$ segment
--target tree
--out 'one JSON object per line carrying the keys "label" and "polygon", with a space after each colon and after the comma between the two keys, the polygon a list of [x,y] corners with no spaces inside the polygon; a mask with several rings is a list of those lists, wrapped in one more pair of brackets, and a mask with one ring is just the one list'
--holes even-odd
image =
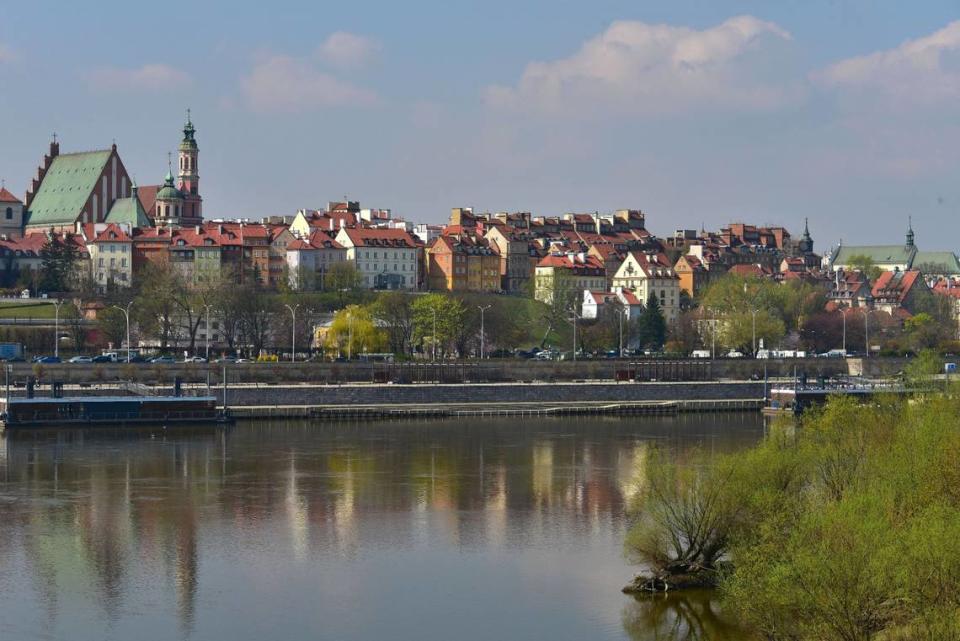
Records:
{"label": "tree", "polygon": [[104,340],[115,348],[119,348],[123,344],[126,339],[126,317],[122,311],[114,307],[107,307],[97,312],[97,328]]}
{"label": "tree", "polygon": [[332,264],[327,270],[324,281],[325,289],[332,291],[337,293],[338,301],[343,305],[344,293],[351,292],[360,288],[363,284],[362,280],[363,278],[355,264],[349,261],[343,261]]}
{"label": "tree", "polygon": [[357,305],[350,305],[336,313],[326,335],[325,346],[328,350],[336,351],[338,355],[354,357],[363,353],[380,353],[387,344],[387,334],[376,326],[373,316],[368,308]]}
{"label": "tree", "polygon": [[409,295],[401,292],[391,291],[380,293],[372,307],[372,314],[375,319],[380,322],[386,331],[390,351],[397,355],[404,355],[409,353],[414,330],[414,317]]}
{"label": "tree", "polygon": [[172,346],[176,345],[178,338],[178,313],[181,308],[177,300],[183,295],[185,286],[182,276],[166,259],[147,263],[139,276],[138,290],[134,307],[137,323],[143,335],[156,339],[161,352],[165,352]]}
{"label": "tree", "polygon": [[65,292],[70,291],[76,278],[76,264],[79,259],[79,253],[75,245],[64,240],[61,235],[53,233],[41,249],[40,254],[42,261],[40,269],[40,287],[47,292]]}
{"label": "tree", "polygon": [[666,339],[666,323],[660,305],[659,300],[655,293],[651,291],[645,307],[639,318],[637,332],[640,346],[659,351],[663,346]]}
{"label": "tree", "polygon": [[541,320],[546,328],[540,345],[545,347],[551,334],[569,326],[574,314],[580,315],[580,298],[583,292],[578,287],[575,280],[566,270],[556,269],[552,278],[546,277],[541,277],[537,287],[541,292],[539,297],[545,304],[541,311]]}
{"label": "tree", "polygon": [[272,333],[272,327],[278,308],[272,295],[268,292],[256,281],[250,281],[237,288],[240,294],[238,299],[235,303],[240,335],[243,344],[249,347],[251,355],[260,356],[263,352],[268,340]]}
{"label": "tree", "polygon": [[434,349],[437,356],[444,356],[448,354],[452,343],[465,319],[466,311],[461,301],[445,294],[436,293],[418,297],[412,305],[413,319],[413,339],[420,344],[421,351],[425,354],[429,353],[433,355]]}
{"label": "tree", "polygon": [[875,264],[874,260],[870,256],[863,254],[858,254],[850,257],[848,261],[849,268],[862,273],[872,281],[877,279],[884,272],[881,268]]}

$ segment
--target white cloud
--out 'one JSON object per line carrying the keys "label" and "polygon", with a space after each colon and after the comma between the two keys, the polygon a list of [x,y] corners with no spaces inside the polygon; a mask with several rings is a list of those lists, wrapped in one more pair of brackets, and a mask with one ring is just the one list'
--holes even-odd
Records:
{"label": "white cloud", "polygon": [[957,98],[960,94],[960,21],[956,21],[925,37],[907,41],[895,48],[866,55],[842,60],[813,75],[814,80],[825,87],[873,95],[880,94],[895,101],[915,105],[919,103],[931,103]]}
{"label": "white cloud", "polygon": [[540,111],[583,114],[591,111],[660,114],[699,108],[760,110],[772,108],[788,100],[794,90],[781,79],[783,73],[771,44],[791,40],[790,34],[777,25],[751,16],[738,16],[705,30],[632,21],[616,21],[605,31],[586,41],[573,56],[549,62],[533,62],[527,65],[516,87],[492,86],[486,91],[487,103],[496,106],[518,108],[535,108]]}
{"label": "white cloud", "polygon": [[347,105],[369,105],[376,102],[377,96],[373,91],[350,84],[330,74],[318,70],[303,60],[283,55],[272,55],[256,63],[248,75],[242,79],[242,89],[250,107],[256,111],[289,113],[310,111],[323,107]]}
{"label": "white cloud", "polygon": [[191,84],[191,77],[187,73],[165,64],[146,64],[136,69],[127,69],[115,67],[104,67],[95,69],[87,74],[88,79],[93,86],[102,89],[124,91],[167,91],[172,87],[182,87]]}
{"label": "white cloud", "polygon": [[329,64],[341,68],[358,68],[364,66],[373,60],[381,49],[380,43],[372,38],[346,32],[334,32],[318,47],[318,55]]}

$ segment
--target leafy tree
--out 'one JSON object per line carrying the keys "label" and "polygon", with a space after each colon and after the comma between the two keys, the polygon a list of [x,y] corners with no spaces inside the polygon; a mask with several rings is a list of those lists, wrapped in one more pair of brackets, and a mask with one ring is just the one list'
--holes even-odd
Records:
{"label": "leafy tree", "polygon": [[349,261],[342,261],[332,264],[327,270],[324,281],[325,289],[337,293],[338,301],[342,306],[345,294],[354,291],[362,287],[362,276],[359,271],[353,263]]}
{"label": "leafy tree", "polygon": [[877,279],[884,271],[878,266],[877,266],[871,257],[862,254],[858,254],[850,257],[848,262],[851,269],[861,272],[865,275],[872,281]]}
{"label": "leafy tree", "polygon": [[390,351],[397,355],[406,355],[410,350],[414,327],[414,318],[410,295],[395,291],[380,293],[372,307],[372,316],[382,324],[387,334]]}
{"label": "leafy tree", "polygon": [[418,297],[412,304],[413,320],[413,339],[420,344],[421,350],[424,354],[433,354],[434,347],[438,356],[444,356],[448,354],[466,315],[466,310],[461,301],[445,294],[436,293]]}
{"label": "leafy tree", "polygon": [[114,307],[107,307],[97,312],[97,329],[102,336],[105,342],[111,344],[114,348],[118,348],[123,345],[126,339],[126,318],[123,312]]}
{"label": "leafy tree", "polygon": [[134,307],[137,323],[143,335],[156,339],[161,352],[165,352],[177,343],[180,306],[177,300],[182,296],[185,286],[181,274],[166,260],[159,260],[145,264],[138,278],[138,290]]}
{"label": "leafy tree", "polygon": [[336,313],[329,329],[326,335],[325,346],[328,350],[334,351],[339,355],[353,357],[366,352],[377,353],[383,351],[388,341],[387,334],[376,326],[373,316],[368,308],[357,305],[351,305]]}
{"label": "leafy tree", "polygon": [[79,259],[79,253],[77,248],[73,243],[67,242],[58,234],[51,234],[47,241],[40,251],[42,261],[40,269],[40,287],[47,292],[65,292],[70,291],[76,277],[76,265]]}
{"label": "leafy tree", "polygon": [[660,306],[659,299],[652,291],[649,296],[645,307],[639,318],[637,331],[639,344],[649,349],[658,350],[662,348],[666,339],[666,323]]}

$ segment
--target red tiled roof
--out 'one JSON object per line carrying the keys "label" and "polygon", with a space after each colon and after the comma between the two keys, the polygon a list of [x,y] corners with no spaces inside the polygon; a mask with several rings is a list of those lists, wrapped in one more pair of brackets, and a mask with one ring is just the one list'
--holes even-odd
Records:
{"label": "red tiled roof", "polygon": [[130,236],[119,226],[113,223],[108,223],[92,241],[93,242],[131,242]]}
{"label": "red tiled roof", "polygon": [[14,203],[23,204],[20,200],[4,187],[0,187],[0,202],[9,203]]}
{"label": "red tiled roof", "polygon": [[354,227],[342,229],[350,239],[354,246],[363,247],[390,247],[413,248],[418,247],[416,243],[407,231],[401,229],[365,228]]}
{"label": "red tiled roof", "polygon": [[903,303],[910,291],[917,282],[920,276],[919,270],[907,270],[902,272],[894,271],[884,271],[874,283],[871,293],[875,299],[882,298],[886,299],[895,298],[898,303]]}

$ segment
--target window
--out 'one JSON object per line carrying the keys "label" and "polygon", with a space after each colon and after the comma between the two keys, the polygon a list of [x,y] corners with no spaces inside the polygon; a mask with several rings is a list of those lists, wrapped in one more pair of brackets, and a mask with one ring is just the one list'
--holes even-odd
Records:
{"label": "window", "polygon": [[7,207],[5,211],[5,216],[7,220],[12,220],[13,216],[13,211],[12,207]]}

